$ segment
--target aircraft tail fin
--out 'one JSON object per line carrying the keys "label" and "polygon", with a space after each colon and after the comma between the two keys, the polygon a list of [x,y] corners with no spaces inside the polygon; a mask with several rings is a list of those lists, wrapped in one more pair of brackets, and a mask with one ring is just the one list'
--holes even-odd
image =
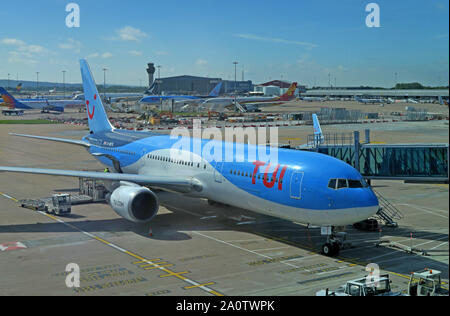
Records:
{"label": "aircraft tail fin", "polygon": [[30,109],[32,108],[22,103],[17,100],[2,87],[0,87],[0,94],[6,106],[12,109]]}
{"label": "aircraft tail fin", "polygon": [[88,118],[89,126],[91,133],[97,133],[97,132],[113,130],[113,128],[109,121],[104,107],[100,96],[98,92],[97,87],[90,68],[86,60],[82,59],[80,62],[81,72],[83,84],[87,114]]}
{"label": "aircraft tail fin", "polygon": [[324,138],[322,130],[320,124],[319,120],[316,114],[313,114],[312,117],[313,120],[314,134],[315,143],[320,144],[323,142]]}
{"label": "aircraft tail fin", "polygon": [[208,96],[211,97],[218,97],[223,84],[222,82],[219,82],[217,85],[211,92]]}
{"label": "aircraft tail fin", "polygon": [[290,101],[294,99],[295,97],[295,92],[297,88],[298,83],[296,82],[294,82],[289,88],[287,92],[283,95],[280,98],[281,101]]}

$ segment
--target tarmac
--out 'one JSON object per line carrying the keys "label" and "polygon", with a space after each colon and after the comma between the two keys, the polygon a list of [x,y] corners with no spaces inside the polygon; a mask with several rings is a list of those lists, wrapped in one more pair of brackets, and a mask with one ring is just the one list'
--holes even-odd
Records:
{"label": "tarmac", "polygon": [[[320,236],[320,229],[231,207],[210,206],[205,200],[193,199],[167,192],[158,192],[161,203],[159,214],[149,225],[138,225],[122,219],[107,204],[92,204],[73,207],[71,217],[59,217],[20,208],[17,201],[21,199],[46,197],[54,193],[77,193],[78,179],[70,178],[0,173],[0,295],[56,295],[71,296],[114,295],[153,296],[239,296],[314,295],[317,290],[334,289],[350,280],[365,276],[367,263],[379,264],[382,272],[390,275],[394,292],[405,290],[411,272],[428,268],[443,271],[443,287],[448,288],[449,187],[444,184],[408,184],[398,181],[372,181],[373,188],[402,212],[404,216],[396,229],[383,226],[380,232],[366,232],[347,227],[348,238],[352,243],[352,248],[343,250],[337,258],[325,257],[319,253],[324,237]],[[79,170],[100,170],[104,168],[81,147],[9,136],[10,132],[79,139],[88,132],[84,127],[65,125],[0,125],[0,165]],[[355,129],[371,128],[373,140],[392,143],[421,142],[448,143],[448,126],[445,121],[384,123],[379,125],[325,126],[323,130],[351,132]],[[66,287],[66,266],[71,263],[78,264],[81,272],[81,288]],[[290,138],[302,143],[311,127],[281,129],[280,138]],[[423,249],[427,254],[411,253],[386,244],[375,246],[381,240],[399,246]]]}

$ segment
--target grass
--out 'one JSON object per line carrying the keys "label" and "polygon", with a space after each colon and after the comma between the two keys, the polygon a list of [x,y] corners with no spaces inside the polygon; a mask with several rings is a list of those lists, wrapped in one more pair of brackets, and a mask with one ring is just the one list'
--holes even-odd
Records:
{"label": "grass", "polygon": [[0,125],[34,125],[53,124],[57,124],[59,123],[48,120],[37,119],[35,120],[0,120]]}

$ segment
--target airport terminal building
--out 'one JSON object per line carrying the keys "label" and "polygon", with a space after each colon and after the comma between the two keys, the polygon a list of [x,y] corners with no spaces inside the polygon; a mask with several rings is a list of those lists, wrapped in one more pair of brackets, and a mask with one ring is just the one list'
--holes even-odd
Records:
{"label": "airport terminal building", "polygon": [[236,90],[240,93],[248,92],[253,90],[253,86],[252,81],[238,81],[236,82],[228,80],[223,80],[220,78],[215,78],[201,77],[184,75],[182,76],[168,77],[155,80],[158,85],[159,92],[167,95],[172,94],[201,95],[208,95],[220,81],[223,85],[220,94],[228,94],[233,92]]}

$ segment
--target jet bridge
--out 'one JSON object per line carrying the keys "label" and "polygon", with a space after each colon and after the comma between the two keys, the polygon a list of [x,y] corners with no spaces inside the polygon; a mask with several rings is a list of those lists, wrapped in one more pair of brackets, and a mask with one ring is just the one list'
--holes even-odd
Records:
{"label": "jet bridge", "polygon": [[329,155],[346,162],[354,167],[368,180],[397,180],[412,181],[435,182],[444,182],[448,183],[449,177],[449,167],[448,163],[449,149],[449,144],[370,144],[370,139],[369,132],[366,130],[366,142],[361,143],[359,139],[359,132],[355,132],[351,138],[349,134],[324,135],[324,142],[312,149],[317,152]]}

